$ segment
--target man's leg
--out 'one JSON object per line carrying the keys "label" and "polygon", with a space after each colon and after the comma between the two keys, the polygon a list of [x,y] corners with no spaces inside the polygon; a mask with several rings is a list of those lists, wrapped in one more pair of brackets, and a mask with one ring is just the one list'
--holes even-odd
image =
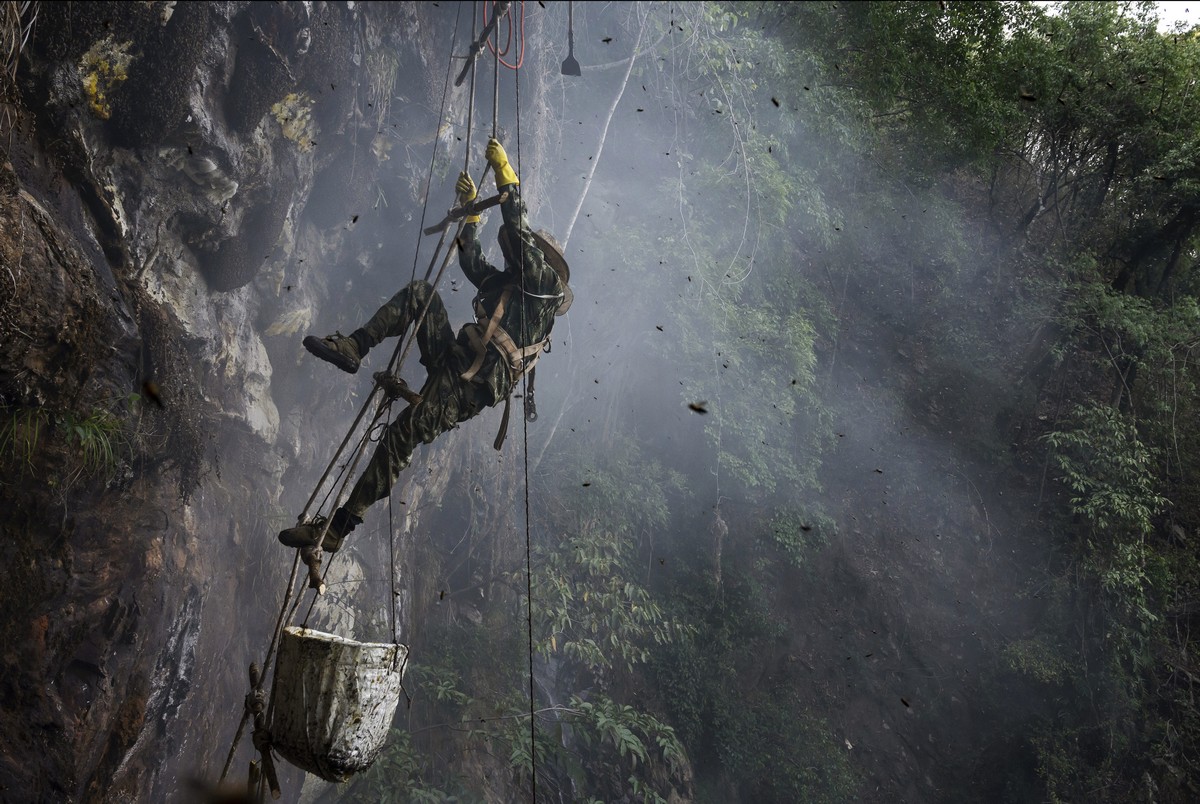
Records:
{"label": "man's leg", "polygon": [[403,336],[411,324],[416,321],[428,302],[428,309],[417,335],[422,363],[427,366],[432,365],[429,356],[441,353],[444,346],[453,345],[454,338],[443,303],[428,282],[417,280],[404,287],[377,311],[366,324],[348,336],[337,334],[321,338],[309,336],[304,339],[303,344],[311,353],[350,373],[356,373],[362,359],[370,349],[388,337]]}
{"label": "man's leg", "polygon": [[376,312],[368,322],[351,336],[360,347],[360,355],[365,355],[367,351],[388,337],[402,336],[428,305],[428,309],[416,334],[423,366],[438,365],[443,354],[454,345],[455,339],[443,302],[430,283],[417,279],[404,287]]}
{"label": "man's leg", "polygon": [[[410,463],[412,453],[418,443],[430,443],[440,434],[477,414],[487,403],[484,397],[486,386],[460,379],[458,361],[447,359],[458,346],[448,322],[444,306],[427,282],[414,282],[400,292],[372,318],[365,328],[372,326],[376,343],[384,337],[403,333],[429,300],[429,309],[417,335],[422,363],[430,369],[421,393],[421,401],[404,409],[388,427],[345,504],[335,511],[322,546],[328,552],[336,551],[347,534],[358,525],[372,503],[387,496],[402,470]],[[290,546],[315,545],[320,529],[317,525],[305,524],[280,532],[279,540]]]}
{"label": "man's leg", "polygon": [[[387,428],[378,443],[365,469],[354,486],[347,501],[334,512],[322,544],[324,551],[333,552],[339,549],[346,535],[361,523],[366,512],[373,503],[388,496],[401,471],[409,465],[412,453],[418,443],[430,443],[441,433],[452,428],[457,423],[473,416],[482,406],[477,398],[479,385],[462,381],[450,367],[442,367],[432,371],[421,393],[421,401],[405,408]],[[281,531],[278,538],[283,544],[293,547],[315,546],[323,525],[317,522],[303,524]]]}
{"label": "man's leg", "polygon": [[417,443],[429,443],[439,434],[463,419],[459,418],[463,384],[447,365],[447,357],[457,346],[443,302],[428,282],[418,280],[407,285],[379,310],[355,336],[364,338],[368,348],[387,337],[402,336],[428,305],[428,310],[416,334],[421,363],[429,369],[419,402],[406,408],[389,426],[354,488],[344,508],[358,518],[362,517],[371,504],[387,495],[403,469],[407,467]]}
{"label": "man's leg", "polygon": [[361,518],[372,503],[387,496],[402,470],[409,465],[413,451],[418,443],[432,443],[437,436],[476,415],[484,406],[481,390],[484,386],[461,380],[450,366],[443,366],[432,370],[421,392],[422,401],[405,409],[388,427],[343,508],[351,515]]}

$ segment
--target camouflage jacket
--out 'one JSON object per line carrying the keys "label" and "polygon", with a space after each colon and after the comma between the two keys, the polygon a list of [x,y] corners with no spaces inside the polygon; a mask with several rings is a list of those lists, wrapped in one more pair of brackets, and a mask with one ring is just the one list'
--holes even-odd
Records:
{"label": "camouflage jacket", "polygon": [[[521,251],[517,265],[505,258],[506,270],[502,271],[485,261],[478,235],[478,223],[465,224],[459,239],[459,263],[466,277],[478,289],[474,307],[485,314],[484,322],[492,315],[503,292],[510,284],[515,285],[499,323],[519,348],[544,340],[551,331],[562,291],[558,276],[533,241],[525,207],[515,186],[510,186],[507,199],[500,205],[504,226],[517,233]],[[514,373],[494,343],[488,346],[483,366],[473,380],[485,384],[491,391],[491,405],[505,399],[512,387]],[[459,333],[458,340],[473,360],[474,354],[464,327]]]}

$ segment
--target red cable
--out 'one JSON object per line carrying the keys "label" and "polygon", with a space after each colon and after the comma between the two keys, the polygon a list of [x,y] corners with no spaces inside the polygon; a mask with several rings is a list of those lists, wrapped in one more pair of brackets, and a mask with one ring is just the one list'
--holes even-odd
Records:
{"label": "red cable", "polygon": [[[490,52],[496,55],[499,63],[510,69],[516,70],[522,67],[525,53],[525,35],[524,31],[525,13],[525,2],[521,0],[520,5],[519,40],[519,50],[516,64],[510,64],[501,57],[507,55],[512,45],[513,27],[511,11],[507,16],[507,40],[503,50],[497,52],[496,46],[489,39],[487,43]],[[489,2],[484,2],[482,11],[483,15],[483,24],[487,26],[488,10]]]}
{"label": "red cable", "polygon": [[[492,43],[490,37],[487,41],[489,51],[500,56],[507,55],[512,43],[512,29],[511,14],[505,16],[505,21],[507,24],[507,40],[503,49],[497,54],[496,46]],[[486,27],[488,23],[488,2],[484,1],[482,8],[483,20],[483,25]],[[495,4],[495,0],[492,1],[493,10]],[[499,36],[498,31],[496,31],[497,41]],[[497,22],[497,26],[501,23]]]}

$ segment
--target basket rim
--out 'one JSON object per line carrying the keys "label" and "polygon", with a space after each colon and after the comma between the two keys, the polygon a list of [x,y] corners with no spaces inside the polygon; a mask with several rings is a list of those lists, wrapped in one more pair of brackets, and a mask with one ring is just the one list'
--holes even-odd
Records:
{"label": "basket rim", "polygon": [[351,638],[299,626],[288,626],[283,629],[284,634],[301,639],[308,639],[364,648],[403,648],[407,653],[407,646],[401,643],[360,642]]}

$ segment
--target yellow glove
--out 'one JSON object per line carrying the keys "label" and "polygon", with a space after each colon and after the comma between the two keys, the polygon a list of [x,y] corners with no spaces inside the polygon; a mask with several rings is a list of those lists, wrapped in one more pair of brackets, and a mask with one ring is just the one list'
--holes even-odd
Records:
{"label": "yellow glove", "polygon": [[[476,187],[469,174],[465,172],[461,172],[456,184],[457,199],[460,206],[471,202],[476,199],[477,195]],[[481,219],[479,214],[470,215],[465,218],[465,223],[478,223]]]}
{"label": "yellow glove", "polygon": [[460,205],[474,200],[477,196],[476,186],[468,173],[464,171],[460,175],[456,183],[457,198]]}
{"label": "yellow glove", "polygon": [[496,185],[498,189],[510,185],[518,185],[519,181],[514,170],[510,164],[505,150],[498,140],[493,137],[489,139],[485,154],[486,159],[495,172]]}

